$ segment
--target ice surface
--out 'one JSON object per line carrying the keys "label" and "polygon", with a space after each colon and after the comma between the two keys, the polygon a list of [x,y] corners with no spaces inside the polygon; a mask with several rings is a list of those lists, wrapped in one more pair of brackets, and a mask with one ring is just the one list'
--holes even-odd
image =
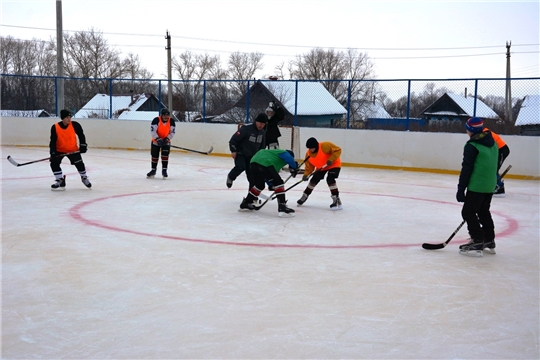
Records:
{"label": "ice surface", "polygon": [[233,165],[232,158],[179,152],[170,154],[169,179],[145,179],[150,167],[150,152],[91,149],[83,155],[93,187],[88,190],[67,158],[62,162],[68,185],[63,193],[49,190],[54,178],[47,161],[17,168],[5,160],[8,154],[20,163],[47,157],[47,148],[2,146],[2,358],[98,359],[217,358],[378,358],[402,359],[438,358],[528,359],[539,357],[539,181],[506,180],[506,198],[493,198],[492,209],[497,235],[497,254],[475,258],[458,255],[458,246],[468,239],[465,225],[445,249],[434,251],[422,250],[422,242],[443,243],[461,222],[460,204],[455,201],[457,175],[449,175],[344,167],[337,182],[344,210],[330,211],[330,191],[323,180],[303,206],[297,207],[304,183],[287,193],[289,205],[296,210],[295,218],[279,218],[275,199],[258,212],[237,212],[240,203],[248,190],[243,174],[229,190],[225,185],[226,174]]}

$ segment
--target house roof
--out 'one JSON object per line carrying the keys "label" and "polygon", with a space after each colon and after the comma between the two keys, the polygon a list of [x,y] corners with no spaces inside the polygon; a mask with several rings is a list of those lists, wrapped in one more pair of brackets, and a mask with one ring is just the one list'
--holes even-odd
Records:
{"label": "house roof", "polygon": [[519,113],[515,123],[516,126],[531,125],[535,125],[540,124],[540,95],[527,95],[524,100],[519,111]]}
{"label": "house roof", "polygon": [[353,105],[357,111],[361,114],[363,118],[367,119],[368,118],[379,118],[377,119],[386,118],[392,118],[392,116],[385,110],[381,104],[371,102],[367,103],[365,102],[361,104],[356,101]]}
{"label": "house roof", "polygon": [[[474,109],[475,97],[465,97],[457,94],[451,93],[446,94],[469,116],[474,116]],[[483,118],[498,118],[498,116],[489,106],[484,103],[479,99],[477,99],[476,104],[476,116]]]}
{"label": "house roof", "polygon": [[[96,94],[93,98],[80,109],[74,116],[74,118],[89,118],[93,117],[108,118],[111,104],[111,96],[107,94]],[[131,96],[127,95],[112,95],[112,118],[118,117],[118,113],[121,111],[135,111],[146,102],[151,95],[147,94],[139,94]],[[158,115],[156,111],[154,117]]]}
{"label": "house roof", "polygon": [[[470,117],[475,116],[483,118],[498,118],[499,116],[488,106],[479,99],[476,100],[476,114],[474,110],[475,102],[475,97],[466,97],[452,93],[446,93],[438,99],[424,111],[421,113],[431,115],[442,115],[466,117]],[[448,98],[454,103],[457,109],[444,109],[443,101]]]}
{"label": "house roof", "polygon": [[157,111],[141,111],[128,110],[124,111],[119,115],[117,119],[122,120],[129,120],[146,121],[150,121],[154,119],[155,117],[159,116],[159,112]]}
{"label": "house roof", "polygon": [[[320,82],[299,82],[298,83],[297,110],[297,115],[301,116],[310,115],[322,115],[345,114],[347,111],[330,93]],[[296,81],[260,81],[281,103],[289,113],[295,114],[295,103]]]}

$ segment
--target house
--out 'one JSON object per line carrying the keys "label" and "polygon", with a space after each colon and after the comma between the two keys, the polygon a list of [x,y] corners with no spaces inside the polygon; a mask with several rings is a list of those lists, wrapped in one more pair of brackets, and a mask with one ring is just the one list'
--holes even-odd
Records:
{"label": "house", "polygon": [[523,100],[514,126],[520,126],[520,135],[531,135],[540,136],[540,95],[527,95]]}
{"label": "house", "polygon": [[264,112],[270,101],[274,102],[285,109],[285,118],[279,125],[289,125],[319,127],[330,127],[335,120],[341,120],[347,111],[328,91],[320,82],[298,81],[289,81],[259,80],[249,89],[248,93],[235,103],[232,109],[218,117],[216,119],[224,117],[233,114],[238,122],[245,121],[245,111],[249,98],[249,103],[250,113],[253,119],[258,113]]}
{"label": "house", "polygon": [[137,120],[150,121],[154,118],[159,115],[159,109],[166,107],[163,103],[160,104],[159,100],[155,96],[151,94],[121,95],[96,94],[90,101],[83,106],[80,110],[75,113],[74,118],[88,118],[111,119]]}
{"label": "house", "polygon": [[[438,120],[461,121],[465,121],[469,118],[475,116],[487,119],[495,119],[499,117],[492,109],[480,100],[473,97],[466,97],[452,93],[446,93],[420,113],[421,117],[427,120]],[[475,109],[475,101],[476,103],[476,112]]]}
{"label": "house", "polygon": [[51,115],[50,113],[43,109],[39,109],[41,110],[0,110],[0,116],[5,117],[51,117],[56,115]]}

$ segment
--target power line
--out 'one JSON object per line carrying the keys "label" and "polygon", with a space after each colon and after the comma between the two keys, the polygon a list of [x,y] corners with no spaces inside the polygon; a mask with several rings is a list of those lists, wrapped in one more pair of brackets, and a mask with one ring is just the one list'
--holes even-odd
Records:
{"label": "power line", "polygon": [[[201,41],[216,42],[263,46],[285,47],[302,48],[320,48],[347,49],[370,51],[429,51],[452,50],[482,49],[493,48],[500,48],[502,45],[477,46],[444,48],[363,48],[341,47],[327,47],[304,45],[275,44],[248,42],[235,41],[229,40],[211,39],[191,37],[181,36],[173,36],[176,38]],[[121,33],[112,33],[102,32],[100,33],[108,35],[131,36],[163,37],[163,35],[145,34]],[[56,31],[55,29],[42,28],[21,26],[0,24],[0,26],[7,27],[29,29],[35,30]],[[513,44],[514,47],[525,46],[539,46],[540,44]],[[92,31],[78,30],[63,30],[66,32],[90,32]],[[130,45],[121,45],[125,47]]]}

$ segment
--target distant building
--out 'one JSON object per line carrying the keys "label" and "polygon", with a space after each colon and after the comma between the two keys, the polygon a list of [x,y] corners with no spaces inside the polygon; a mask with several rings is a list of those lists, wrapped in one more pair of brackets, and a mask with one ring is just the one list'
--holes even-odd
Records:
{"label": "distant building", "polygon": [[[421,117],[427,120],[465,121],[469,118],[475,116],[487,119],[495,119],[499,117],[494,110],[480,100],[473,97],[466,97],[451,93],[446,93],[421,112]],[[475,109],[475,99],[476,101],[476,112]]]}
{"label": "distant building", "polygon": [[270,101],[274,102],[285,110],[285,118],[279,125],[291,125],[295,124],[294,114],[296,113],[296,126],[331,127],[334,121],[341,120],[347,111],[328,91],[320,82],[308,82],[259,80],[250,88],[248,93],[238,100],[230,110],[212,120],[222,122],[224,118],[233,119],[225,122],[245,122],[245,111],[249,99],[250,114],[252,119],[259,113],[264,112]]}
{"label": "distant building", "polygon": [[523,135],[531,135],[540,136],[540,95],[526,95],[522,103],[516,120],[515,125],[520,127],[520,133]]}
{"label": "distant building", "polygon": [[151,94],[121,95],[96,94],[90,101],[83,106],[80,110],[75,113],[74,118],[87,118],[110,119],[133,120],[151,121],[154,118],[159,115],[159,109],[167,107]]}
{"label": "distant building", "polygon": [[38,110],[0,110],[0,116],[5,117],[50,117],[55,116],[42,109]]}

